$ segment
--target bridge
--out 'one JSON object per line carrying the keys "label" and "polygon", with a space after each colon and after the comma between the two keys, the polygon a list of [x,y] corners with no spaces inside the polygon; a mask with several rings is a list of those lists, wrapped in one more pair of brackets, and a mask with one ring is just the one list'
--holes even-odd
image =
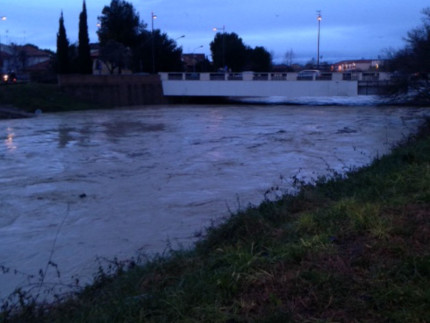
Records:
{"label": "bridge", "polygon": [[302,77],[297,73],[279,73],[273,72],[261,73],[249,72],[233,73],[229,72],[225,73],[159,73],[162,83],[163,95],[169,97],[184,97],[188,96],[197,97],[259,97],[280,96],[294,98],[301,97],[336,96],[351,97],[361,95],[369,95],[380,94],[389,83],[390,74],[382,72],[355,72],[333,73],[321,73],[317,75]]}

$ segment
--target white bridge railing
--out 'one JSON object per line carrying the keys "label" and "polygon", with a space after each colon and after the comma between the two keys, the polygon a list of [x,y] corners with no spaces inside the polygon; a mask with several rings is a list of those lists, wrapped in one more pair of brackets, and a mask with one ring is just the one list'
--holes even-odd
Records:
{"label": "white bridge railing", "polygon": [[[162,82],[164,96],[239,96],[243,97],[275,96],[297,97],[306,96],[356,96],[360,94],[375,94],[373,90],[383,83],[387,84],[390,74],[379,72],[316,73],[311,75],[298,73],[256,72],[197,73],[191,72],[168,72],[159,74]],[[366,91],[362,91],[363,86],[367,87]],[[372,84],[369,89],[368,84]]]}
{"label": "white bridge railing", "polygon": [[197,72],[164,72],[159,73],[162,81],[179,81],[183,80],[198,81],[289,81],[302,80],[329,81],[333,80],[338,81],[385,81],[390,79],[390,73],[382,72],[345,72],[341,73],[331,72],[322,72],[318,75],[311,75],[301,76],[300,73],[294,72],[224,72],[199,73]]}

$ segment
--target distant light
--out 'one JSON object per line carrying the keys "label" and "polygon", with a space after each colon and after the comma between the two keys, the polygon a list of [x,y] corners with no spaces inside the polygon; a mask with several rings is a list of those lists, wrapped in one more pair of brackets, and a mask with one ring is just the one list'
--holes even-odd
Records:
{"label": "distant light", "polygon": [[8,19],[7,18],[6,16],[2,16],[1,19],[2,20],[4,21]]}
{"label": "distant light", "polygon": [[221,27],[213,27],[212,31],[213,30],[214,31],[223,30],[221,31],[225,32],[225,26]]}

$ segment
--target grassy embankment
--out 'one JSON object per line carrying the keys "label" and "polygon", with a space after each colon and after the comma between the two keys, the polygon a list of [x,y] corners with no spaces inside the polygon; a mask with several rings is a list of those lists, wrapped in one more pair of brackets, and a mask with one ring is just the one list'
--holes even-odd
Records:
{"label": "grassy embankment", "polygon": [[0,105],[12,106],[21,110],[32,113],[39,108],[43,112],[53,112],[79,110],[86,110],[90,109],[101,108],[100,105],[90,103],[74,98],[61,91],[57,84],[22,83],[24,84],[17,83],[19,84],[0,84]]}
{"label": "grassy embankment", "polygon": [[315,186],[303,185],[298,196],[286,196],[278,202],[268,202],[233,215],[220,227],[210,229],[207,236],[193,250],[173,252],[170,257],[159,257],[142,266],[134,266],[125,270],[120,265],[114,279],[100,272],[95,283],[72,300],[59,304],[38,308],[31,305],[24,308],[19,317],[8,317],[11,321],[62,322],[281,322],[353,322],[428,322],[430,317],[430,124],[419,137],[394,150],[392,154],[376,160],[371,166],[349,173],[347,178],[320,180]]}

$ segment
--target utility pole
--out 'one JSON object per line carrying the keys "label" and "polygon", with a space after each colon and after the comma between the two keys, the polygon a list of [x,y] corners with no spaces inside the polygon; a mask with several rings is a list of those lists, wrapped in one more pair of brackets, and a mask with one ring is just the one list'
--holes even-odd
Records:
{"label": "utility pole", "polygon": [[193,73],[197,72],[196,71],[196,61],[195,50],[201,48],[205,47],[202,45],[201,45],[199,46],[194,49],[193,50],[192,56],[193,58]]}
{"label": "utility pole", "polygon": [[318,10],[317,13],[318,29],[317,46],[317,69],[319,69],[320,61],[320,25],[322,18],[321,14],[321,10]]}
{"label": "utility pole", "polygon": [[[3,72],[3,68],[2,53],[1,37],[1,33],[0,36],[0,72]],[[6,21],[7,19],[7,17],[5,16],[1,16],[0,19],[2,21]]]}
{"label": "utility pole", "polygon": [[155,73],[155,52],[154,35],[154,20],[158,17],[153,13],[155,12],[151,12],[151,31],[152,49],[152,73]]}
{"label": "utility pole", "polygon": [[225,69],[226,65],[225,67],[226,62],[225,57],[225,25],[222,26],[224,27],[214,27],[213,30],[214,31],[222,30],[223,31],[222,36],[222,51],[223,65],[223,69]]}

